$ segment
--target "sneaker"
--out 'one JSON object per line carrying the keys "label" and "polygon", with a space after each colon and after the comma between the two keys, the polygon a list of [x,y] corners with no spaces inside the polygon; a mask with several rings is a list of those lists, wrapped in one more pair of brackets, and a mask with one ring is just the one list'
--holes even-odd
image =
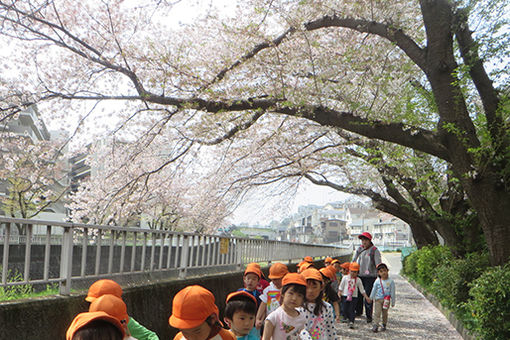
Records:
{"label": "sneaker", "polygon": [[372,332],[377,333],[378,331],[378,326],[376,325],[374,325],[372,329]]}
{"label": "sneaker", "polygon": [[350,321],[346,318],[344,318],[340,320],[342,321],[340,322],[344,323],[348,323]]}
{"label": "sneaker", "polygon": [[354,323],[352,322],[349,323],[349,328],[352,329],[356,328],[354,327]]}
{"label": "sneaker", "polygon": [[372,318],[368,318],[368,316],[366,322],[368,323],[372,323]]}
{"label": "sneaker", "polygon": [[386,329],[386,324],[382,324],[381,331],[385,331]]}

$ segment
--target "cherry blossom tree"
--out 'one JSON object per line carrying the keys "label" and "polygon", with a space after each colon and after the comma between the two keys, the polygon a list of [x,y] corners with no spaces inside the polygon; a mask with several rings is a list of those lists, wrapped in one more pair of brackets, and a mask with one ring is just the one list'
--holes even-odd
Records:
{"label": "cherry blossom tree", "polygon": [[[5,195],[0,197],[3,213],[9,217],[30,219],[36,216],[57,203],[62,205],[68,188],[68,181],[66,167],[66,162],[61,153],[61,147],[55,142],[42,140],[35,143],[27,136],[6,133],[2,133],[0,139],[1,156],[0,161],[0,182]],[[23,225],[18,227],[20,233],[24,232]]]}
{"label": "cherry blossom tree", "polygon": [[135,225],[141,221],[146,221],[150,228],[172,230],[201,232],[212,231],[224,224],[226,217],[232,212],[228,208],[233,191],[226,193],[224,189],[227,184],[224,181],[225,176],[216,172],[213,168],[201,172],[198,162],[190,162],[189,158],[198,159],[200,151],[189,142],[181,144],[157,135],[158,140],[143,148],[136,142],[122,142],[106,139],[96,143],[88,150],[87,162],[91,169],[91,176],[82,182],[79,188],[71,197],[71,202],[68,206],[72,212],[72,220],[100,224]]}
{"label": "cherry blossom tree", "polygon": [[[128,122],[137,114],[152,112],[167,120],[165,126],[176,130],[190,141],[213,144],[232,138],[254,125],[263,117],[290,116],[302,118],[323,126],[345,130],[360,137],[397,145],[445,162],[478,216],[494,265],[505,263],[510,257],[508,226],[510,222],[509,161],[508,109],[506,88],[507,74],[508,33],[501,30],[508,3],[501,1],[396,0],[392,1],[338,0],[296,1],[253,0],[242,2],[234,19],[220,19],[212,13],[188,26],[171,31],[165,21],[177,19],[165,2],[148,2],[135,5],[126,2],[0,1],[0,17],[3,35],[13,39],[24,47],[17,56],[20,64],[32,63],[21,84],[8,88],[18,88],[24,97],[23,103],[47,101],[59,112],[67,112],[62,106],[85,101],[115,100],[132,102],[118,116],[119,121]],[[418,87],[427,93],[431,105],[421,105],[412,96]]]}

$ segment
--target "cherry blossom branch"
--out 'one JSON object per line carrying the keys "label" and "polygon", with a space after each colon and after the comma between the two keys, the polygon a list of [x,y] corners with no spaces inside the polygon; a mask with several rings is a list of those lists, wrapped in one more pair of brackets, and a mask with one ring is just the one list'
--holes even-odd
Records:
{"label": "cherry blossom branch", "polygon": [[343,18],[335,14],[331,15],[327,15],[315,20],[310,21],[304,24],[305,29],[310,31],[330,27],[338,27],[349,28],[364,33],[369,33],[377,35],[386,39],[394,43],[404,51],[422,70],[426,70],[425,50],[419,47],[417,43],[400,29],[392,28],[391,26],[377,22],[360,19],[348,18]]}

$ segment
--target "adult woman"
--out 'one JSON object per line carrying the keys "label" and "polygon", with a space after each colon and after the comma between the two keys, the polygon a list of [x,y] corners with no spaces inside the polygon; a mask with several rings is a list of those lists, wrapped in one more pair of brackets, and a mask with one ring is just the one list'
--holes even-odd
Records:
{"label": "adult woman", "polygon": [[[351,262],[356,262],[360,265],[359,276],[367,295],[370,295],[372,290],[373,285],[377,277],[377,265],[381,263],[381,252],[372,244],[372,236],[369,232],[364,232],[358,236],[362,243],[361,246],[357,248]],[[358,304],[356,310],[356,315],[361,315],[363,312],[363,305],[365,306],[367,322],[368,323],[372,322],[372,304],[367,303],[364,298],[358,300]]]}

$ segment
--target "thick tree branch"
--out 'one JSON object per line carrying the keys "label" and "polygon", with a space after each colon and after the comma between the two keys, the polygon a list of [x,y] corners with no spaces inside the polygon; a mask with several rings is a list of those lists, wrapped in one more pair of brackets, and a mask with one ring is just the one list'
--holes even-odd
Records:
{"label": "thick tree branch", "polygon": [[342,18],[334,14],[311,21],[304,24],[305,29],[310,31],[330,27],[338,27],[349,28],[364,33],[374,34],[384,38],[394,43],[419,66],[422,70],[426,70],[425,55],[424,50],[418,46],[414,40],[407,35],[400,29],[396,29],[384,24],[373,21],[369,21],[360,19],[348,18]]}
{"label": "thick tree branch", "polygon": [[503,129],[503,122],[500,116],[496,115],[499,105],[499,98],[496,90],[484,67],[478,52],[478,44],[473,40],[471,32],[468,25],[466,10],[461,10],[455,15],[456,23],[456,28],[455,35],[459,45],[461,54],[465,64],[469,66],[469,72],[481,98],[492,138],[497,141],[502,137]]}

